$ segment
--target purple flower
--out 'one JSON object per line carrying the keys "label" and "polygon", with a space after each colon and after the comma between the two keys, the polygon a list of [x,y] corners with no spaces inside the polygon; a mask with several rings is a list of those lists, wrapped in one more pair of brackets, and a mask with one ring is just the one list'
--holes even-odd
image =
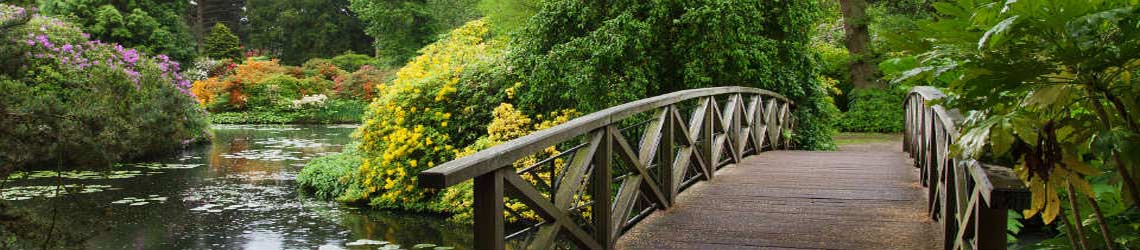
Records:
{"label": "purple flower", "polygon": [[49,39],[46,35],[37,35],[35,38],[37,41],[45,47],[51,48],[53,46]]}
{"label": "purple flower", "polygon": [[[120,52],[122,55],[123,60],[130,65],[135,65],[139,59],[139,54],[136,50],[132,49],[128,49]],[[117,48],[121,48],[121,45],[120,47]]]}

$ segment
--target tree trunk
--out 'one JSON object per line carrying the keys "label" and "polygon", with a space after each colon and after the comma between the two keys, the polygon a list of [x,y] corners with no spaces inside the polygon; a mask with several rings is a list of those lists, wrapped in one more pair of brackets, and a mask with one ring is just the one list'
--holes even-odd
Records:
{"label": "tree trunk", "polygon": [[870,38],[868,28],[869,19],[866,17],[867,0],[839,0],[840,5],[840,9],[843,15],[846,40],[845,43],[851,58],[849,66],[851,81],[856,89],[876,88],[880,87],[873,83],[871,79],[875,73],[869,61],[870,57]]}

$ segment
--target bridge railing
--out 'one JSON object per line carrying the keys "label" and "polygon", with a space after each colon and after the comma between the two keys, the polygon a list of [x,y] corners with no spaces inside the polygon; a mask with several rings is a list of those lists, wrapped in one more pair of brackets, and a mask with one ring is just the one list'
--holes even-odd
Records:
{"label": "bridge railing", "polygon": [[[739,162],[743,157],[766,150],[791,147],[785,137],[796,125],[791,114],[794,104],[780,94],[761,89],[740,87],[719,87],[681,91],[632,102],[589,114],[554,127],[536,132],[443,164],[422,172],[418,176],[421,186],[429,188],[444,188],[474,179],[474,229],[476,249],[505,249],[509,244],[512,248],[549,249],[570,243],[584,249],[607,249],[626,230],[655,210],[670,207],[677,194],[696,181],[712,179],[720,167]],[[553,155],[539,161],[533,157],[543,154]],[[507,221],[505,214],[514,215]],[[510,204],[525,204],[525,208]]]}
{"label": "bridge railing", "polygon": [[951,155],[950,147],[959,139],[961,131],[958,126],[963,120],[963,116],[957,111],[935,104],[946,96],[934,87],[921,86],[913,88],[905,102],[906,111],[903,150],[908,152],[921,172],[922,183],[927,189],[928,211],[931,218],[940,221],[944,232],[944,244],[946,249],[1006,249],[1007,211],[1028,208],[1030,200],[1029,192],[1010,168],[982,163],[976,160]]}

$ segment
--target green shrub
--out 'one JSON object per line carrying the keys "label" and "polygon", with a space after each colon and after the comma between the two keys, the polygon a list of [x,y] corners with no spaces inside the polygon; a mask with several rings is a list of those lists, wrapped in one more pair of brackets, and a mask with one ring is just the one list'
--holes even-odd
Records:
{"label": "green shrub", "polygon": [[74,25],[50,18],[36,17],[26,24],[0,31],[5,38],[17,40],[0,44],[0,58],[15,65],[6,65],[0,75],[0,125],[0,163],[5,168],[44,161],[54,163],[58,160],[64,162],[64,166],[85,167],[109,166],[115,162],[169,152],[208,135],[204,113],[195,105],[188,83],[179,73],[179,65],[164,55],[148,56],[136,50],[117,45],[83,40],[83,35]]}
{"label": "green shrub", "polygon": [[255,110],[277,110],[286,108],[290,106],[292,101],[300,98],[301,83],[298,79],[284,74],[277,74],[262,80],[245,88],[247,96],[246,105]]}
{"label": "green shrub", "polygon": [[354,72],[358,70],[363,66],[368,65],[378,67],[382,65],[380,61],[368,55],[356,54],[351,51],[349,51],[343,54],[334,57],[328,60],[340,69],[350,72]]}
{"label": "green shrub", "polygon": [[845,132],[883,132],[894,133],[901,132],[903,127],[903,101],[907,92],[899,88],[886,90],[882,89],[856,89],[850,95],[849,109],[837,123],[838,130]]}
{"label": "green shrub", "polygon": [[320,157],[308,162],[297,177],[297,181],[298,187],[304,191],[312,193],[318,198],[323,199],[335,199],[344,194],[350,188],[359,186],[351,177],[361,163],[361,158],[355,150],[355,145],[346,145],[345,151],[335,154]]}

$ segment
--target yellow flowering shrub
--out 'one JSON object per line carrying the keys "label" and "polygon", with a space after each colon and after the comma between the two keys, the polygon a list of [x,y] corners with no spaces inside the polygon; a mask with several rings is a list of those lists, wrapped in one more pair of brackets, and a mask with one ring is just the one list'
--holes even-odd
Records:
{"label": "yellow flowering shrub", "polygon": [[[396,78],[390,83],[376,86],[376,97],[370,105],[363,124],[353,136],[359,141],[355,148],[360,160],[358,165],[343,178],[338,179],[336,199],[342,202],[367,203],[373,207],[450,213],[455,221],[470,222],[472,197],[472,189],[470,181],[442,190],[428,190],[417,187],[417,174],[431,167],[528,134],[563,123],[578,115],[572,110],[560,111],[531,118],[508,103],[514,96],[514,90],[523,83],[488,80],[503,72],[504,48],[501,43],[492,39],[488,25],[479,19],[452,31],[440,40],[421,49],[421,54],[396,72]],[[523,167],[560,152],[552,147],[537,155],[520,160],[514,166]],[[508,201],[509,205],[521,211],[524,217],[535,219],[537,215],[516,201]],[[538,177],[547,182],[551,177],[544,173]],[[307,166],[305,172],[320,172]],[[536,182],[535,177],[523,176],[529,181]],[[556,167],[561,168],[564,162],[558,159]]]}
{"label": "yellow flowering shrub", "polygon": [[[427,207],[434,197],[431,190],[423,190],[416,187],[416,174],[437,164],[453,159],[466,144],[456,143],[472,143],[452,137],[466,137],[466,133],[482,134],[474,128],[484,126],[477,109],[472,109],[467,113],[458,113],[470,107],[483,106],[460,94],[460,88],[476,88],[462,84],[475,84],[471,81],[464,81],[464,72],[488,66],[501,58],[501,46],[490,39],[489,26],[481,20],[476,20],[452,31],[440,40],[423,48],[420,55],[399,70],[391,84],[377,86],[377,96],[371,104],[365,116],[365,122],[355,135],[360,141],[359,149],[363,158],[356,177],[360,185],[339,197],[343,201],[368,201],[371,205],[384,208],[397,208],[413,210],[441,210]],[[465,119],[453,119],[458,114],[463,115]],[[483,111],[482,116],[489,118],[489,112]],[[492,97],[487,102],[500,102]]]}
{"label": "yellow flowering shrub", "polygon": [[[575,110],[565,110],[553,112],[549,114],[550,119],[533,122],[534,120],[515,108],[510,103],[502,103],[493,110],[493,120],[487,126],[487,136],[480,138],[477,142],[461,151],[456,157],[462,157],[476,152],[534,132],[564,123],[579,115]],[[452,220],[460,222],[469,222],[472,214],[472,183],[468,181],[445,190],[441,196],[442,205],[462,209],[453,213]],[[561,153],[554,147],[548,147],[542,153],[522,158],[512,165],[519,170],[535,164],[542,160]],[[541,218],[523,203],[513,199],[509,199],[506,205],[523,217],[532,221],[537,221]],[[537,175],[544,183],[550,183],[551,177],[547,171],[540,171]],[[557,174],[565,165],[565,159],[559,158],[553,162]],[[529,174],[525,174],[521,177],[536,187],[539,180]],[[512,222],[519,219],[505,211],[505,216]],[[542,119],[543,115],[538,115],[536,119]],[[548,198],[550,193],[544,193]]]}

